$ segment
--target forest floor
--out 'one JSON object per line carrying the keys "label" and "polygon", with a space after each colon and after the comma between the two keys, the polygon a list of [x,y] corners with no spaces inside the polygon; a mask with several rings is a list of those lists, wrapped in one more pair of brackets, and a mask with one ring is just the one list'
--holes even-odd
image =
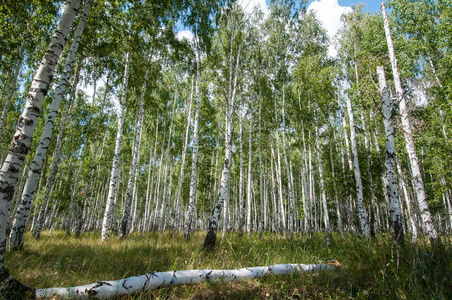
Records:
{"label": "forest floor", "polygon": [[229,233],[223,239],[220,232],[214,251],[205,253],[201,248],[205,233],[197,232],[190,241],[184,241],[182,233],[172,238],[170,231],[163,236],[158,233],[133,234],[121,241],[114,235],[108,243],[101,243],[100,233],[83,233],[81,237],[68,236],[62,231],[54,231],[50,236],[44,231],[39,240],[34,240],[29,233],[25,236],[24,250],[6,253],[6,264],[12,275],[24,283],[39,288],[83,285],[102,280],[115,280],[151,272],[197,269],[230,269],[288,263],[316,264],[335,258],[343,265],[333,270],[311,275],[271,276],[256,280],[249,280],[237,283],[206,283],[189,286],[181,286],[154,290],[120,299],[286,299],[452,299],[452,237],[445,237],[445,253],[433,253],[427,243],[407,244],[401,249],[395,247],[388,235],[379,235],[373,239],[367,240],[349,235],[343,237],[335,234],[333,243],[327,248],[323,234],[289,240],[267,233],[260,240],[257,235],[238,237],[238,233]]}

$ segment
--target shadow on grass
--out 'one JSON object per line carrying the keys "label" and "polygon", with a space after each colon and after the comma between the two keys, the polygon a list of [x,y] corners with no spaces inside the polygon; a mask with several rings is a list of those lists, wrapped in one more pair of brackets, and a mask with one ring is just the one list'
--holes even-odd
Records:
{"label": "shadow on grass", "polygon": [[66,236],[64,232],[54,232],[50,237],[45,234],[37,242],[27,234],[24,251],[7,253],[6,262],[13,275],[24,283],[38,288],[83,285],[102,280],[116,280],[127,277],[146,274],[152,271],[188,270],[193,269],[230,269],[286,263],[319,263],[333,258],[338,259],[343,266],[333,271],[312,275],[305,274],[281,277],[275,276],[236,283],[219,283],[174,287],[151,291],[120,299],[278,299],[286,298],[333,299],[452,299],[452,254],[449,240],[442,254],[432,252],[426,241],[415,244],[408,243],[401,249],[395,246],[388,235],[380,235],[370,240],[348,235],[344,237],[334,234],[334,243],[329,248],[325,244],[325,237],[322,233],[315,234],[313,238],[305,237],[289,240],[266,233],[260,240],[256,236],[239,238],[236,233],[227,234],[225,238],[219,237],[214,251],[202,252],[202,243],[205,233],[195,233],[190,241],[184,241],[181,233],[173,239],[169,233],[162,236],[158,233],[133,234],[120,241],[114,235],[108,243],[100,244],[100,233],[86,233],[79,239]]}

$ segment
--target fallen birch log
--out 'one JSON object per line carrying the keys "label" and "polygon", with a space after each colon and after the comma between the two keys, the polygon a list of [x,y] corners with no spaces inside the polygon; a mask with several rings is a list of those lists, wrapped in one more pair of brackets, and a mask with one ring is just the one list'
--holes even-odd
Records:
{"label": "fallen birch log", "polygon": [[336,266],[341,265],[336,261],[332,261],[325,264],[279,264],[270,266],[245,268],[233,270],[193,270],[158,272],[153,272],[140,276],[136,276],[114,281],[101,281],[83,286],[39,289],[36,290],[36,298],[48,298],[56,296],[60,296],[79,299],[94,298],[104,299],[116,296],[129,295],[140,292],[172,286],[200,283],[207,281],[212,282],[219,282],[240,281],[248,279],[262,278],[271,274],[278,275],[285,275],[305,272],[306,273],[318,272],[322,270],[332,269],[334,265]]}

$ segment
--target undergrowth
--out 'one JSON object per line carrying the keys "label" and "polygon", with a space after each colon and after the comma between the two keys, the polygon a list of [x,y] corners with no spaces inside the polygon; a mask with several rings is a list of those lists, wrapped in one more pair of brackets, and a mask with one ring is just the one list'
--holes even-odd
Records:
{"label": "undergrowth", "polygon": [[326,247],[324,234],[287,240],[273,234],[266,234],[260,239],[256,236],[239,238],[237,233],[228,233],[225,238],[219,237],[214,252],[204,252],[201,248],[205,233],[195,233],[189,241],[184,241],[182,233],[173,238],[169,232],[163,236],[158,233],[133,234],[120,241],[114,235],[108,243],[100,243],[100,233],[84,233],[80,239],[55,230],[50,236],[44,231],[39,241],[26,234],[23,250],[7,253],[5,259],[7,267],[13,275],[23,283],[39,288],[83,285],[102,280],[115,280],[156,271],[200,269],[230,269],[286,263],[301,263],[308,264],[319,263],[335,258],[343,265],[334,270],[313,275],[271,276],[258,280],[250,280],[238,283],[207,283],[188,286],[181,286],[149,291],[121,299],[254,299],[258,298],[286,299],[452,299],[452,253],[450,237],[445,240],[445,249],[440,253],[433,252],[427,242],[408,243],[402,248],[395,247],[388,235],[380,235],[370,240],[348,235],[344,237],[334,234],[334,242]]}

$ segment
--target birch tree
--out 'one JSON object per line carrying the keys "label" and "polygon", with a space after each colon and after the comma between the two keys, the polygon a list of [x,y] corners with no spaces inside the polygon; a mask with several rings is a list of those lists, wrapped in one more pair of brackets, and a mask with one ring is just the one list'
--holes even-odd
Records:
{"label": "birch tree", "polygon": [[363,193],[363,187],[361,178],[361,174],[359,165],[357,145],[356,140],[356,134],[353,113],[351,102],[351,98],[347,97],[347,106],[349,118],[350,126],[350,138],[353,157],[353,166],[355,178],[356,190],[358,205],[358,209],[361,232],[367,239],[370,235],[369,228],[367,220],[367,214],[364,202]]}
{"label": "birch tree", "polygon": [[[18,296],[22,294],[21,284],[11,277],[4,265],[4,256],[6,248],[6,223],[9,217],[10,207],[10,203],[13,197],[14,193],[25,158],[30,148],[33,135],[44,98],[48,91],[52,76],[66,42],[71,27],[80,6],[80,1],[76,0],[68,2],[48,49],[39,66],[34,76],[23,112],[19,118],[17,128],[15,133],[7,156],[0,171],[0,278],[0,282],[5,282],[6,286],[11,286],[14,284],[20,284],[16,291]],[[1,293],[7,297],[6,293],[12,290],[6,290]]]}
{"label": "birch tree", "polygon": [[[229,23],[231,34],[229,41],[229,72],[228,89],[225,122],[225,154],[221,178],[220,190],[218,194],[217,200],[212,211],[212,215],[209,222],[208,231],[202,248],[211,249],[215,246],[219,219],[224,201],[228,196],[229,184],[229,176],[231,167],[232,149],[232,120],[234,109],[234,105],[237,93],[242,44],[240,40],[237,36],[240,29],[240,18],[240,13],[237,6],[235,5],[231,7],[230,13],[231,13]],[[237,44],[236,37],[238,41],[238,46]],[[235,47],[237,50],[233,51]]]}
{"label": "birch tree", "polygon": [[46,118],[45,126],[41,136],[39,144],[29,170],[27,180],[23,190],[19,207],[14,217],[9,240],[9,249],[17,249],[22,248],[23,236],[25,230],[25,226],[28,219],[33,198],[36,191],[38,177],[41,173],[41,168],[47,152],[50,142],[55,121],[57,116],[58,110],[66,90],[67,83],[72,72],[72,68],[75,61],[75,57],[88,16],[93,2],[93,0],[90,0],[84,5],[77,28],[75,32],[71,47],[68,53],[63,71],[55,91],[55,95]]}
{"label": "birch tree", "polygon": [[123,137],[124,115],[126,97],[129,73],[130,61],[130,52],[127,52],[125,60],[125,66],[124,70],[122,88],[122,92],[119,104],[117,115],[118,119],[117,124],[117,133],[115,143],[114,156],[112,164],[109,187],[108,195],[103,217],[102,228],[102,234],[101,241],[108,241],[110,237],[110,223],[113,218],[112,213],[115,209],[116,204],[115,199],[118,187],[119,173],[119,167],[122,141]]}
{"label": "birch tree", "polygon": [[145,77],[143,83],[139,103],[137,116],[135,138],[132,156],[132,162],[130,166],[128,183],[127,184],[125,203],[125,207],[121,223],[119,238],[122,239],[126,235],[127,231],[130,211],[131,205],[132,189],[134,185],[135,181],[135,174],[139,158],[140,152],[142,132],[143,122],[144,100],[146,90],[147,82],[148,71],[146,71]]}
{"label": "birch tree", "polygon": [[378,66],[377,71],[379,82],[380,91],[382,102],[383,119],[385,128],[386,140],[385,165],[385,171],[387,186],[387,191],[390,202],[390,215],[392,224],[394,239],[398,244],[403,244],[403,232],[400,208],[399,205],[399,198],[395,175],[396,170],[394,133],[392,113],[392,106],[390,102],[388,88],[387,90],[386,80],[383,66]]}
{"label": "birch tree", "polygon": [[385,31],[394,80],[395,87],[399,104],[403,133],[404,133],[406,150],[409,158],[413,184],[422,218],[422,223],[424,231],[427,235],[431,243],[435,247],[441,247],[442,245],[441,239],[436,229],[432,218],[426,197],[424,183],[420,172],[419,161],[414,143],[409,117],[408,110],[402,85],[396,56],[392,40],[387,16],[384,3],[381,3],[381,10],[383,15]]}

